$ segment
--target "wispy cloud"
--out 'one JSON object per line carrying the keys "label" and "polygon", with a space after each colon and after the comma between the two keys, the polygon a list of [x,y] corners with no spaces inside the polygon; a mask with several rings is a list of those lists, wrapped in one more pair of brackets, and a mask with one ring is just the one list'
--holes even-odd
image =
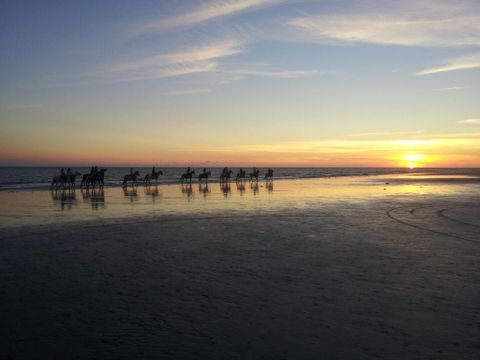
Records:
{"label": "wispy cloud", "polygon": [[454,58],[444,62],[443,64],[422,70],[416,73],[417,76],[434,74],[446,72],[462,70],[480,68],[480,53],[476,53]]}
{"label": "wispy cloud", "polygon": [[438,47],[468,45],[480,45],[480,14],[472,12],[472,8],[477,8],[474,2],[465,1],[461,2],[424,1],[420,2],[407,1],[403,2],[365,2],[359,11],[353,13],[321,15],[306,14],[290,20],[289,24],[302,31],[304,38],[319,42],[336,43],[366,43],[386,45],[419,46],[433,46]]}
{"label": "wispy cloud", "polygon": [[165,93],[168,95],[173,95],[177,96],[182,95],[193,95],[197,94],[208,93],[212,91],[211,89],[207,88],[195,88],[191,89],[183,89],[172,91]]}
{"label": "wispy cloud", "polygon": [[290,79],[318,75],[322,73],[317,70],[291,69],[281,69],[275,68],[268,64],[240,64],[236,67],[228,66],[221,63],[221,59],[227,57],[239,54],[246,50],[246,41],[239,39],[225,39],[154,55],[114,64],[94,73],[95,76],[107,82],[116,82],[146,80],[201,73],[216,73],[222,78],[218,81],[223,83],[235,81],[248,77],[253,77],[257,76],[284,79]]}
{"label": "wispy cloud", "polygon": [[96,75],[108,79],[136,80],[161,78],[189,74],[195,73],[210,72],[218,67],[216,60],[220,58],[237,54],[244,51],[244,41],[240,40],[224,39],[205,44],[140,58],[135,59],[127,62],[117,63],[96,72]]}
{"label": "wispy cloud", "polygon": [[223,72],[228,72],[232,74],[250,76],[254,76],[269,77],[283,79],[289,79],[298,78],[317,75],[321,74],[321,72],[316,70],[270,70],[262,69],[264,70],[252,69],[232,69]]}
{"label": "wispy cloud", "polygon": [[470,118],[472,119],[468,119],[457,121],[458,124],[477,125],[480,125],[480,118]]}
{"label": "wispy cloud", "polygon": [[196,25],[219,18],[230,16],[243,12],[277,4],[286,0],[225,0],[223,1],[212,1],[185,12],[168,17],[163,17],[134,25],[131,30],[134,35],[138,35],[170,31],[175,29],[186,28]]}
{"label": "wispy cloud", "polygon": [[468,89],[473,88],[470,86],[453,86],[451,87],[447,87],[432,89],[435,91],[442,91],[440,92],[448,91],[452,91]]}

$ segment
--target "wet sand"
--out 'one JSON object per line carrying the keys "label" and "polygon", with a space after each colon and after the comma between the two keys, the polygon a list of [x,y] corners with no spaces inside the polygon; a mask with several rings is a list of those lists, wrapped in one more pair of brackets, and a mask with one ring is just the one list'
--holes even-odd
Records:
{"label": "wet sand", "polygon": [[478,359],[480,354],[480,185],[477,180],[452,179],[439,182],[423,178],[417,180],[381,177],[275,182],[272,190],[261,186],[256,192],[248,187],[242,192],[232,184],[230,192],[223,191],[216,183],[206,195],[195,185],[186,192],[179,186],[161,187],[155,203],[142,188],[133,200],[118,189],[106,189],[102,206],[78,195],[76,202],[56,200],[47,192],[0,193],[3,206],[0,210],[0,297],[1,329],[0,352],[12,359],[60,358],[65,359],[199,358],[220,359],[375,359]]}

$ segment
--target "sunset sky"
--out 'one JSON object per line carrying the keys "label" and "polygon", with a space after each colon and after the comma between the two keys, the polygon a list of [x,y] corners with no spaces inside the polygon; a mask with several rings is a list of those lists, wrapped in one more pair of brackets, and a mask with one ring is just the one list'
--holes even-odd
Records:
{"label": "sunset sky", "polygon": [[291,1],[269,0],[215,1],[105,1],[1,1],[0,9],[0,165],[98,165],[317,166],[381,166],[480,167],[480,1]]}

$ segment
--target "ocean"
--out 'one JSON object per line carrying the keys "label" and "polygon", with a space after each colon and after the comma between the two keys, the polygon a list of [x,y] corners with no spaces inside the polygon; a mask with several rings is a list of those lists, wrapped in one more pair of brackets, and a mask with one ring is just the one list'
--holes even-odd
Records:
{"label": "ocean", "polygon": [[[415,169],[397,168],[274,168],[274,179],[294,179],[317,178],[339,177],[346,176],[370,176],[390,174],[427,173],[432,173],[444,175],[460,174],[465,175],[479,175],[479,169],[461,169],[457,168],[447,169],[441,169],[437,168],[433,169],[419,168]],[[60,168],[56,167],[0,167],[0,190],[40,189],[49,187],[52,181],[52,177],[60,173]],[[129,173],[130,167],[105,167],[107,170],[105,174],[105,186],[116,186],[121,185],[124,175]],[[159,179],[158,184],[164,184],[175,183],[179,182],[181,174],[186,171],[186,167],[157,167],[156,170],[162,170],[163,174]],[[208,168],[211,173],[210,182],[218,182],[222,168]],[[151,172],[151,167],[134,167],[134,169],[139,171],[142,179],[146,174]],[[89,173],[90,168],[84,167],[71,167],[72,172],[78,171],[82,174]],[[260,178],[263,178],[267,168],[258,168],[260,171]],[[233,178],[238,171],[239,168],[230,168],[233,172]],[[191,167],[198,174],[204,169]],[[251,168],[244,168],[249,175]],[[80,176],[77,181],[77,185],[81,180]],[[194,179],[196,182],[197,178],[195,175]]]}

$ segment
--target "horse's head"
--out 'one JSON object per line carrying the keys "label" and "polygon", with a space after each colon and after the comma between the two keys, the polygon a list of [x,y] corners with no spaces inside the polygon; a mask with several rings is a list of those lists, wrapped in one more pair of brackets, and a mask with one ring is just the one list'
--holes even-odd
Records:
{"label": "horse's head", "polygon": [[163,173],[160,169],[157,174],[162,175],[163,175]]}
{"label": "horse's head", "polygon": [[194,170],[190,172],[192,173],[190,174],[195,174],[195,170]]}
{"label": "horse's head", "polygon": [[135,176],[139,176],[140,174],[138,170],[136,171],[135,171],[133,175]]}

